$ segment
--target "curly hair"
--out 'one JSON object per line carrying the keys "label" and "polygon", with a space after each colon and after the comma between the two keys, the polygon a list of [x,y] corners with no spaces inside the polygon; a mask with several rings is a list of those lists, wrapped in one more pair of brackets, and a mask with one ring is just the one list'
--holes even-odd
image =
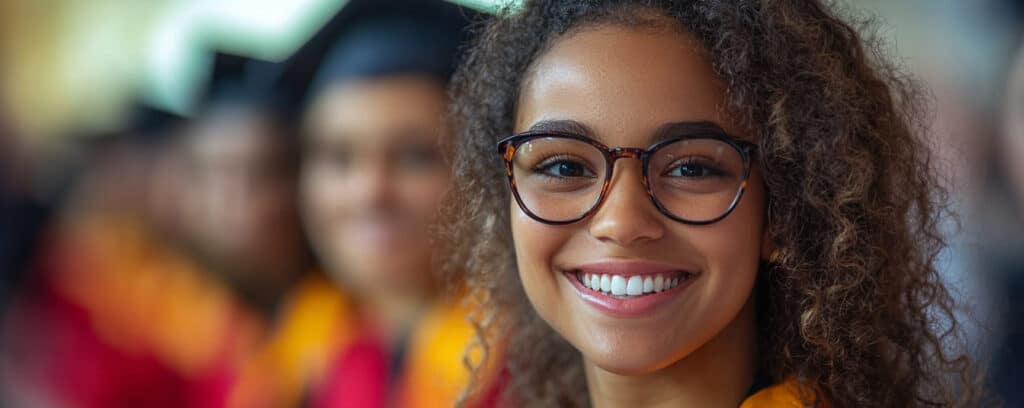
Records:
{"label": "curly hair", "polygon": [[459,132],[448,143],[457,184],[446,210],[447,271],[455,271],[485,308],[476,315],[481,344],[486,353],[502,343],[509,376],[504,401],[527,406],[589,406],[580,355],[534,313],[518,280],[510,227],[510,193],[494,143],[512,133],[520,88],[533,63],[562,36],[586,26],[605,24],[640,26],[673,23],[695,36],[706,50],[715,71],[727,85],[728,113],[755,133],[761,154],[758,162],[768,194],[767,211],[769,235],[782,254],[774,264],[764,267],[758,283],[758,368],[775,382],[793,378],[814,396],[808,406],[825,400],[832,406],[956,406],[969,404],[980,394],[975,366],[961,351],[962,337],[953,313],[954,304],[933,263],[945,244],[938,225],[948,214],[946,192],[930,152],[925,123],[929,112],[928,99],[918,84],[887,59],[887,51],[874,34],[872,18],[857,17],[857,24],[844,22],[836,9],[817,0],[737,0],[695,1],[647,0],[531,0],[505,7],[480,30],[452,84],[453,116]]}

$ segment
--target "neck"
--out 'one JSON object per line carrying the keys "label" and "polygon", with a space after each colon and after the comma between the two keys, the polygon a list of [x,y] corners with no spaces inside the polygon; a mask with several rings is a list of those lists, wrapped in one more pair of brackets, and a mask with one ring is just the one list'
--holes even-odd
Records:
{"label": "neck", "polygon": [[[279,269],[264,268],[253,266],[232,265],[215,267],[221,280],[229,287],[245,307],[257,315],[273,324],[277,314],[278,306],[292,288],[296,280],[303,276],[299,269],[293,266]],[[247,275],[252,278],[246,279]]]}
{"label": "neck", "polygon": [[753,295],[737,317],[714,338],[694,352],[669,366],[654,372],[642,375],[620,375],[604,370],[589,362],[584,362],[590,397],[595,408],[614,408],[621,407],[636,408],[693,406],[698,407],[727,407],[734,408],[740,405],[753,383],[756,369],[756,322]]}
{"label": "neck", "polygon": [[414,322],[427,305],[429,297],[424,293],[379,293],[364,297],[361,302],[365,317],[372,325],[378,329],[384,341],[392,345],[396,344],[404,333]]}

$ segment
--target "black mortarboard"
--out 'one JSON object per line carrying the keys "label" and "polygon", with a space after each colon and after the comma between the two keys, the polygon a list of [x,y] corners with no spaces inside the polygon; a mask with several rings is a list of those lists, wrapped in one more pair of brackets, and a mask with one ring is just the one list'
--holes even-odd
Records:
{"label": "black mortarboard", "polygon": [[80,130],[69,136],[81,142],[86,149],[96,149],[115,144],[128,143],[140,147],[156,147],[175,136],[174,128],[184,122],[184,117],[157,107],[142,100],[133,100],[123,112],[121,119],[114,127],[104,129]]}
{"label": "black mortarboard", "polygon": [[367,78],[406,74],[419,74],[437,78],[446,83],[458,65],[461,49],[469,38],[469,25],[481,15],[469,9],[441,0],[351,0],[308,42],[289,59],[286,77],[293,78],[292,82],[305,84],[300,92],[307,101],[319,90],[331,83],[351,78]]}
{"label": "black mortarboard", "polygon": [[214,54],[212,67],[207,81],[197,97],[197,112],[201,114],[215,106],[234,105],[245,106],[263,110],[282,119],[288,120],[295,114],[299,103],[296,85],[283,76],[285,67],[284,63],[259,60],[220,52]]}
{"label": "black mortarboard", "polygon": [[137,102],[130,108],[124,132],[128,133],[130,138],[146,144],[161,142],[173,136],[175,127],[183,123],[184,117],[143,102]]}

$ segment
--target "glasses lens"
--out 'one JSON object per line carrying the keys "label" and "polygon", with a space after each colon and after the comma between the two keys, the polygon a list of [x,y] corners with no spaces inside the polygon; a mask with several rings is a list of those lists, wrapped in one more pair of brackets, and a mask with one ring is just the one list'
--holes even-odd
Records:
{"label": "glasses lens", "polygon": [[570,138],[558,137],[539,137],[520,144],[516,150],[512,160],[513,179],[523,205],[533,214],[547,221],[556,222],[570,221],[581,216],[594,206],[599,198],[606,173],[606,162],[600,150],[588,143]]}
{"label": "glasses lens", "polygon": [[648,176],[655,199],[670,213],[676,217],[687,221],[700,222],[710,221],[718,218],[730,210],[739,193],[744,179],[745,167],[743,157],[739,151],[730,144],[714,139],[690,139],[678,141],[662,147],[650,158]]}

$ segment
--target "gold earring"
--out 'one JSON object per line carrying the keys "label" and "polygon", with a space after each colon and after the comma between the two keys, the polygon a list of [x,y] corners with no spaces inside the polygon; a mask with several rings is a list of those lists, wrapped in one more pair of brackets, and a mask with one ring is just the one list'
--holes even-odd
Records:
{"label": "gold earring", "polygon": [[779,264],[782,256],[782,254],[780,250],[776,248],[769,255],[768,259],[768,263],[771,264],[775,265]]}

